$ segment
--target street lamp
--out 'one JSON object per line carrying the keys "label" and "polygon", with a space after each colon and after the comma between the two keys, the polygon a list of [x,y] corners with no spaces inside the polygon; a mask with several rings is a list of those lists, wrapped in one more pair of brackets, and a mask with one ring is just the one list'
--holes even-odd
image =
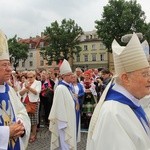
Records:
{"label": "street lamp", "polygon": [[[127,34],[121,37],[121,41],[124,43],[128,43],[130,40],[133,34]],[[141,33],[136,33],[136,34],[141,42],[142,38],[143,40],[143,34]]]}

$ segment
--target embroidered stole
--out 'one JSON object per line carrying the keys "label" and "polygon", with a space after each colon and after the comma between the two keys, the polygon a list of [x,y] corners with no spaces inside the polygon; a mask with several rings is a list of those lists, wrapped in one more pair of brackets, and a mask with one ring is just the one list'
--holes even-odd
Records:
{"label": "embroidered stole", "polygon": [[[68,89],[74,101],[75,105],[75,108],[77,108],[76,107],[77,103],[76,99],[73,95],[72,89],[70,85],[67,84],[62,81],[58,84],[66,86]],[[75,109],[75,110],[76,116],[76,136],[78,132],[79,123],[80,115],[80,110],[77,110]]]}
{"label": "embroidered stole", "polygon": [[146,131],[145,127],[142,120],[144,120],[144,121],[149,128],[149,124],[148,121],[146,117],[146,115],[144,111],[141,106],[138,106],[136,105],[129,99],[124,95],[112,89],[112,86],[109,90],[109,91],[106,97],[106,101],[113,100],[113,101],[117,101],[124,104],[129,106],[133,111],[141,123],[143,127],[145,130]]}
{"label": "embroidered stole", "polygon": [[[4,93],[0,93],[0,126],[10,126],[8,125],[14,122],[16,122],[15,114],[14,113],[10,99],[8,94],[9,88],[8,84],[3,85],[5,86],[5,91]],[[8,150],[19,150],[20,148],[19,138],[15,139],[10,139],[8,145]]]}

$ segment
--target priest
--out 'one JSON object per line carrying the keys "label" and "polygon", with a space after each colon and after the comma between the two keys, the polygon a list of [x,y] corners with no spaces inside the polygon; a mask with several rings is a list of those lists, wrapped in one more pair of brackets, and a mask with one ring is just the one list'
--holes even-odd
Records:
{"label": "priest", "polygon": [[115,71],[115,75],[107,86],[102,95],[95,109],[91,120],[89,129],[88,134],[87,145],[86,149],[89,150],[150,150],[150,133],[149,122],[145,113],[140,105],[139,100],[145,96],[150,94],[150,67],[143,49],[137,35],[133,33],[132,37],[128,43],[125,47],[119,45],[116,40],[113,41],[112,46],[114,62]]}
{"label": "priest", "polygon": [[29,117],[28,116],[25,108],[21,102],[14,89],[7,84],[7,83],[11,76],[12,72],[12,70],[10,62],[7,40],[5,35],[1,30],[0,33],[0,72],[1,70],[0,79],[0,150],[24,150],[27,148],[30,131],[31,126]]}
{"label": "priest", "polygon": [[49,117],[50,122],[49,129],[51,132],[51,150],[57,149],[62,150],[76,150],[77,148],[77,141],[80,135],[79,120],[79,104],[78,99],[76,99],[73,95],[72,90],[70,84],[72,80],[72,76],[73,74],[70,66],[68,61],[65,59],[64,59],[60,67],[60,72],[62,79],[62,80],[56,88],[54,94],[53,104],[51,110]]}

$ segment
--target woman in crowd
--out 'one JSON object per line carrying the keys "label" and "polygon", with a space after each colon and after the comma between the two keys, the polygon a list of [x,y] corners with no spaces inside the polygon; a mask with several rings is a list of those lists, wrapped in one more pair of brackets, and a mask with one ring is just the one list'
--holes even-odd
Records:
{"label": "woman in crowd", "polygon": [[12,71],[12,73],[10,79],[7,83],[12,87],[13,87],[13,89],[17,92],[21,89],[20,82],[20,77],[18,73],[15,72],[17,71]]}
{"label": "woman in crowd", "polygon": [[36,140],[36,136],[37,124],[39,123],[38,116],[39,108],[39,104],[40,100],[39,95],[41,91],[41,82],[36,80],[36,75],[35,71],[31,71],[27,72],[27,81],[24,83],[22,88],[20,92],[19,93],[22,97],[22,101],[25,105],[26,106],[28,102],[32,102],[32,103],[36,104],[36,109],[34,113],[28,113],[29,116],[31,121],[31,133],[30,137],[29,142],[34,142]]}
{"label": "woman in crowd", "polygon": [[97,102],[97,95],[95,87],[96,87],[93,80],[92,81],[92,76],[91,71],[88,70],[84,72],[84,81],[82,83],[84,87],[85,93],[83,105],[81,120],[81,128],[86,129],[88,129],[89,125],[90,119],[94,110],[94,108]]}
{"label": "woman in crowd", "polygon": [[[48,74],[44,69],[41,73],[41,81],[42,85],[41,89],[40,98],[41,102],[40,100],[40,114],[41,112],[42,104],[44,107],[44,117],[45,125],[47,125],[48,127],[49,123],[48,117],[52,106],[53,100],[54,90],[53,92],[54,88],[54,84],[56,84],[51,80],[49,75]],[[39,125],[40,127],[40,123],[39,121]]]}
{"label": "woman in crowd", "polygon": [[78,100],[79,101],[80,111],[81,113],[82,106],[84,99],[84,94],[85,94],[83,86],[80,82],[78,82],[77,76],[78,75],[74,74],[72,76],[72,83],[71,84],[74,95]]}
{"label": "woman in crowd", "polygon": [[21,89],[22,88],[24,83],[27,79],[26,75],[24,73],[22,76],[21,74],[20,81],[21,79],[20,84]]}

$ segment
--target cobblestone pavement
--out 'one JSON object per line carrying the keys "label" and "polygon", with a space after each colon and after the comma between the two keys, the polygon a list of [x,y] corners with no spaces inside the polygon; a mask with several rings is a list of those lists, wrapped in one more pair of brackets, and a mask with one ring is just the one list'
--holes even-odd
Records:
{"label": "cobblestone pavement", "polygon": [[[50,150],[50,133],[47,127],[43,127],[45,128],[40,128],[39,132],[37,134],[37,138],[35,142],[33,143],[29,143],[27,150]],[[77,150],[84,150],[87,148],[85,148],[86,146],[87,134],[86,132],[82,132],[81,135],[81,142],[78,143],[78,145]]]}

